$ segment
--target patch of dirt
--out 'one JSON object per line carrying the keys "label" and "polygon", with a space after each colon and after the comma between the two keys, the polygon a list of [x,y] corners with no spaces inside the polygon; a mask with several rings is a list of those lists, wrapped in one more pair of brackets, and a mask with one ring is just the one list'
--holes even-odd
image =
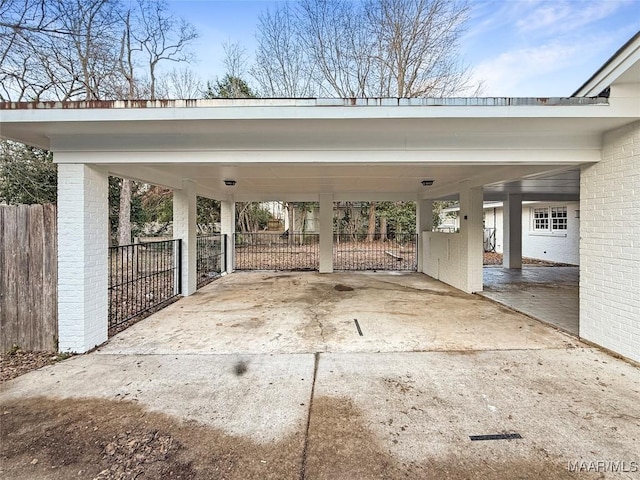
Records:
{"label": "patch of dirt", "polygon": [[[565,462],[547,452],[539,453],[527,439],[513,441],[523,442],[524,452],[515,458],[504,453],[513,449],[503,449],[497,441],[488,452],[466,441],[464,432],[454,451],[416,461],[403,461],[392,455],[392,448],[413,445],[413,434],[407,435],[401,424],[397,424],[398,431],[383,439],[372,431],[361,411],[351,400],[321,396],[314,398],[306,446],[303,432],[298,432],[275,442],[262,444],[215,429],[146,410],[132,402],[97,399],[57,399],[44,397],[6,402],[1,410],[0,453],[0,474],[2,478],[45,480],[77,478],[100,480],[167,479],[326,479],[351,478],[364,479],[387,478],[499,479],[510,478],[567,479],[576,477],[567,471]],[[389,422],[387,428],[396,428],[396,423]]]}
{"label": "patch of dirt", "polygon": [[18,349],[7,353],[0,354],[0,383],[7,381],[29,372],[57,362],[69,357],[69,355],[59,355],[53,352],[41,351],[23,351]]}
{"label": "patch of dirt", "polygon": [[42,397],[32,399],[7,402],[2,405],[0,440],[0,478],[43,480],[76,478],[102,480],[163,479],[268,479],[299,478],[303,440],[301,432],[274,443],[261,444],[193,423],[186,423],[163,414],[146,411],[135,403],[95,399],[57,399]]}
{"label": "patch of dirt", "polygon": [[[522,264],[525,265],[549,266],[556,267],[561,267],[576,266],[574,265],[568,264],[548,261],[526,257],[522,257]],[[485,265],[502,265],[503,261],[503,254],[494,252],[484,252],[483,263]]]}
{"label": "patch of dirt", "polygon": [[351,291],[355,290],[353,289],[355,288],[345,285],[341,284],[337,284],[334,286],[334,290],[342,292]]}

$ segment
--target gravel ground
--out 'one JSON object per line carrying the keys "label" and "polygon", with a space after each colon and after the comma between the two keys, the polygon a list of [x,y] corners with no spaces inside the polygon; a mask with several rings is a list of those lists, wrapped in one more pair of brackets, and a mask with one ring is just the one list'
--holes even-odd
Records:
{"label": "gravel ground", "polygon": [[38,369],[69,357],[69,354],[57,354],[53,352],[27,352],[17,349],[7,353],[0,354],[0,383],[2,383],[34,370]]}
{"label": "gravel ground", "polygon": [[[523,257],[521,262],[525,265],[550,266],[575,266],[567,264],[552,262],[527,257]],[[501,253],[489,252],[484,252],[484,265],[502,265],[503,260],[503,256]]]}

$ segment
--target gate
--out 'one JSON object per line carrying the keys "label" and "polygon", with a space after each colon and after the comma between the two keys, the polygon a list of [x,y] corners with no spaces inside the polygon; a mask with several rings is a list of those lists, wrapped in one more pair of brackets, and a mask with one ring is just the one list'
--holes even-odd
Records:
{"label": "gate", "polygon": [[181,239],[134,244],[109,248],[109,298],[108,323],[110,336],[125,328],[139,319],[150,314],[179,297],[181,290]]}
{"label": "gate", "polygon": [[417,246],[418,236],[414,234],[397,234],[384,239],[378,234],[373,235],[365,234],[341,234],[334,234],[333,253],[333,270],[352,271],[362,270],[377,271],[417,271]]}
{"label": "gate", "polygon": [[235,270],[282,270],[295,271],[318,270],[319,266],[319,235],[306,233],[295,234],[283,233],[249,232],[251,233],[235,233]]}
{"label": "gate", "polygon": [[196,262],[197,270],[197,288],[200,288],[217,278],[226,270],[226,243],[227,236],[223,234],[206,235],[198,236],[196,240],[196,246],[197,258]]}

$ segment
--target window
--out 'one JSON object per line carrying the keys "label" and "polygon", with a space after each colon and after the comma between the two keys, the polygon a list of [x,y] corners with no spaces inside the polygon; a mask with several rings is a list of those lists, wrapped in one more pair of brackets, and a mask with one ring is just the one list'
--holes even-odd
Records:
{"label": "window", "polygon": [[542,230],[547,231],[549,230],[549,213],[547,208],[534,208],[534,222],[533,229],[536,231]]}
{"label": "window", "polygon": [[567,220],[567,206],[562,206],[560,207],[537,207],[532,209],[533,215],[533,221],[532,230],[535,232],[559,233],[566,232],[568,227]]}
{"label": "window", "polygon": [[567,230],[567,207],[551,207],[551,223],[552,221],[551,227],[552,231],[561,230]]}

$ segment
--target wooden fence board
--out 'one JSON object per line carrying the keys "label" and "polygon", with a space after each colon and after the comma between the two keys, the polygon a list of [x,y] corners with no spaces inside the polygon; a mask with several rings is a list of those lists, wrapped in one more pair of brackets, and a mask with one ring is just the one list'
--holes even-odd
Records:
{"label": "wooden fence board", "polygon": [[56,209],[54,205],[21,205],[17,206],[0,206],[0,330],[0,350],[6,353],[14,344],[25,350],[52,350],[56,349],[57,327],[57,274]]}
{"label": "wooden fence board", "polygon": [[28,336],[34,344],[42,345],[43,328],[39,328],[39,320],[44,314],[42,306],[43,302],[42,294],[44,261],[43,263],[44,240],[43,233],[44,224],[43,219],[43,208],[39,205],[31,205],[28,210],[28,267],[29,277],[28,281],[29,315],[29,325]]}
{"label": "wooden fence board", "polygon": [[57,240],[57,210],[55,205],[51,204],[43,205],[44,214],[43,241],[47,248],[43,249],[43,284],[42,291],[43,303],[42,305],[44,317],[50,320],[43,323],[42,336],[43,347],[52,344],[55,351],[57,350],[58,342],[57,313],[57,275],[58,271]]}
{"label": "wooden fence board", "polygon": [[17,302],[18,332],[17,345],[22,346],[27,345],[30,340],[30,318],[31,300],[29,296],[29,287],[28,240],[29,227],[28,222],[28,205],[18,205],[16,235],[17,240],[13,251],[16,264],[14,280],[17,288]]}
{"label": "wooden fence board", "polygon": [[18,209],[14,207],[3,207],[3,229],[5,238],[3,239],[2,252],[5,267],[2,273],[2,290],[4,293],[4,308],[2,321],[3,339],[2,351],[8,351],[18,340],[19,335],[18,328],[19,324],[18,319],[17,290],[15,279],[17,275],[17,258],[13,251],[17,249],[17,225]]}

